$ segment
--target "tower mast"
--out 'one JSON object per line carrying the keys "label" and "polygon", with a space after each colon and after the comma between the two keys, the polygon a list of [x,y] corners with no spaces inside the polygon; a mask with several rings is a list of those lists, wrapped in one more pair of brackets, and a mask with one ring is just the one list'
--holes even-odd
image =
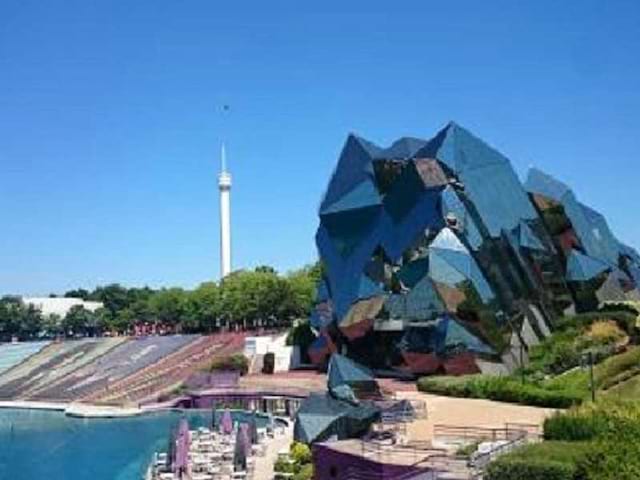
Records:
{"label": "tower mast", "polygon": [[221,148],[221,171],[218,176],[218,183],[220,199],[220,274],[221,280],[230,273],[232,268],[231,263],[231,236],[230,213],[230,192],[232,183],[231,174],[227,171],[226,158],[226,149],[223,141]]}

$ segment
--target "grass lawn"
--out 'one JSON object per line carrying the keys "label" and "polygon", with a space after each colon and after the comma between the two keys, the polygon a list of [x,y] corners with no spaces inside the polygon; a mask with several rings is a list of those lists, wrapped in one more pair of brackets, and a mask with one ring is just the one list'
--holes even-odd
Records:
{"label": "grass lawn", "polygon": [[606,392],[607,397],[613,398],[628,399],[633,399],[637,400],[640,399],[640,375],[636,375],[628,380],[613,387]]}

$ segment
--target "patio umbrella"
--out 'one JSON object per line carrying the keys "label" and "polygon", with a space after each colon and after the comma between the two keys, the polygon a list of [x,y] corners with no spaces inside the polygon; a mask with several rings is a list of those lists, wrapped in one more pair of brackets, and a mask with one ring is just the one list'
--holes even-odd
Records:
{"label": "patio umbrella", "polygon": [[176,455],[177,451],[176,447],[177,439],[177,426],[175,425],[171,427],[169,434],[168,458],[169,465],[173,468],[176,463]]}
{"label": "patio umbrella", "polygon": [[239,432],[241,435],[243,440],[243,444],[245,451],[245,456],[251,456],[251,445],[249,429],[249,424],[245,423],[241,423],[239,427]]}
{"label": "patio umbrella", "polygon": [[246,471],[247,465],[246,435],[244,434],[242,429],[239,429],[236,435],[236,440],[235,444],[233,464],[234,464],[234,471]]}
{"label": "patio umbrella", "polygon": [[259,443],[258,434],[257,424],[257,420],[255,412],[252,412],[252,413],[249,420],[249,431],[248,429],[249,437],[250,441],[252,445],[255,445]]}
{"label": "patio umbrella", "polygon": [[216,402],[214,400],[212,403],[212,414],[211,429],[215,431],[216,430],[218,429],[217,416]]}
{"label": "patio umbrella", "polygon": [[233,431],[233,422],[230,411],[226,408],[222,415],[221,424],[223,432],[223,433],[227,434],[231,434]]}
{"label": "patio umbrella", "polygon": [[188,458],[190,443],[190,437],[188,421],[184,418],[179,421],[176,444],[176,460],[174,466],[175,471],[180,474],[186,472],[188,464]]}

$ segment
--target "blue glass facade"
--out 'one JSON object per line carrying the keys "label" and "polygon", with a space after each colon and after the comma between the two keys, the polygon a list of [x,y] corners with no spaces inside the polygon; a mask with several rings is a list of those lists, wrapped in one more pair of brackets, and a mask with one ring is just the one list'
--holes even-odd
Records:
{"label": "blue glass facade", "polygon": [[568,186],[535,169],[523,185],[505,156],[463,128],[451,122],[430,140],[402,138],[386,149],[354,135],[349,135],[320,207],[320,224],[315,238],[326,276],[319,286],[318,307],[312,316],[312,326],[321,334],[314,351],[339,350],[370,366],[410,369],[417,364],[436,368],[474,369],[473,364],[459,359],[471,355],[489,361],[500,361],[513,330],[525,324],[552,326],[554,318],[570,307],[581,308],[580,301],[590,295],[600,301],[610,292],[617,297],[638,295],[636,284],[640,279],[640,257],[634,249],[618,242],[601,214],[580,202]]}

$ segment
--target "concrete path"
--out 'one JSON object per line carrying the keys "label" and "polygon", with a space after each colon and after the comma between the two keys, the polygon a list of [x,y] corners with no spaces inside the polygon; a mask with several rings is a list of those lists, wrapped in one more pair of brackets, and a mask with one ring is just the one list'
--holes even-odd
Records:
{"label": "concrete path", "polygon": [[427,418],[417,420],[408,425],[407,432],[410,439],[421,441],[430,441],[433,437],[433,425],[442,424],[453,426],[501,428],[507,423],[520,423],[542,425],[545,418],[555,413],[554,409],[525,406],[479,399],[456,398],[432,395],[418,392],[397,392],[397,399],[405,398],[425,401],[427,408]]}
{"label": "concrete path", "polygon": [[276,437],[268,441],[266,455],[262,457],[256,457],[253,480],[272,480],[274,477],[274,464],[277,458],[279,450],[288,449],[293,440],[293,428],[291,424],[283,433],[276,435]]}

